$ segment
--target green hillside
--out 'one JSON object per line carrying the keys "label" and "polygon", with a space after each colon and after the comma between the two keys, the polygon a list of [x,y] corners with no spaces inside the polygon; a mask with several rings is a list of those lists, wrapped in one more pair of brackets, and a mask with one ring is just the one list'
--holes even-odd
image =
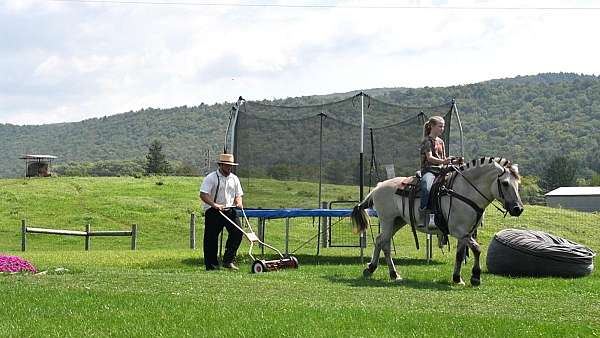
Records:
{"label": "green hillside", "polygon": [[[579,168],[578,177],[588,178],[600,172],[600,160],[596,155],[600,150],[600,78],[595,76],[561,73],[493,80],[469,85],[438,88],[386,88],[363,90],[368,94],[383,101],[408,106],[429,106],[441,104],[456,97],[465,132],[465,157],[502,156],[520,164],[526,175],[539,175],[553,156],[562,155],[576,160]],[[148,109],[78,122],[33,126],[0,125],[0,148],[5,158],[0,164],[0,177],[12,177],[22,175],[23,165],[17,158],[24,153],[51,154],[59,157],[58,162],[91,162],[103,160],[123,160],[142,159],[154,138],[160,140],[169,159],[189,164],[197,168],[204,167],[206,149],[215,154],[221,150],[231,104],[221,104],[165,109]],[[354,93],[293,98],[262,102],[288,105],[317,104],[350,96]]]}
{"label": "green hillside", "polygon": [[25,166],[18,158],[23,154],[52,154],[59,157],[56,163],[73,161],[78,162],[93,162],[103,160],[120,160],[143,159],[152,141],[159,140],[164,145],[163,150],[169,159],[181,161],[199,166],[203,162],[202,155],[209,148],[212,154],[218,152],[222,147],[225,128],[223,124],[228,120],[231,104],[219,104],[210,106],[180,107],[168,109],[154,109],[150,108],[106,117],[89,119],[80,122],[43,125],[18,126],[0,123],[0,146],[6,158],[0,164],[0,176],[8,177],[22,175]]}
{"label": "green hillside", "polygon": [[[189,246],[189,227],[190,215],[193,211],[202,218],[198,195],[201,178],[163,176],[141,178],[125,177],[108,177],[104,178],[80,177],[61,177],[18,179],[0,179],[0,249],[16,250],[20,247],[19,232],[21,220],[26,220],[29,226],[77,230],[83,230],[86,224],[97,230],[128,230],[134,222],[140,226],[139,246],[146,249],[185,248]],[[256,193],[245,195],[244,202],[247,208],[263,206],[276,200],[278,206],[283,208],[316,207],[316,184],[301,182],[290,182],[258,179],[251,181]],[[324,201],[335,200],[355,194],[356,187],[325,185]],[[81,238],[60,238],[54,243],[62,243],[57,249],[81,249]],[[45,244],[54,242],[33,234],[31,248],[50,249],[54,246]],[[115,244],[111,244],[115,239],[93,238],[98,241],[109,243],[107,248],[120,248],[127,247],[127,240],[117,238]],[[41,240],[41,246],[36,245],[36,240]],[[203,224],[201,218],[198,225]]]}

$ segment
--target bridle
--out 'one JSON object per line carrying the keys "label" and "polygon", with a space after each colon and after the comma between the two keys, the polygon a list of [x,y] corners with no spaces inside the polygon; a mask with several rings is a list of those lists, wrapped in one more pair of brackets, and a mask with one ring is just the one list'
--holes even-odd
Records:
{"label": "bridle", "polygon": [[[484,198],[492,205],[501,213],[506,217],[508,211],[506,207],[506,203],[504,194],[502,190],[500,179],[507,172],[506,167],[501,167],[503,168],[503,172],[497,176],[496,181],[500,199],[502,200],[503,206],[505,208],[498,207],[494,202],[494,198],[489,198],[482,193],[468,178],[464,176],[462,172],[455,166],[451,166],[452,170],[453,170],[459,175],[478,193]],[[474,204],[476,203],[470,201]]]}

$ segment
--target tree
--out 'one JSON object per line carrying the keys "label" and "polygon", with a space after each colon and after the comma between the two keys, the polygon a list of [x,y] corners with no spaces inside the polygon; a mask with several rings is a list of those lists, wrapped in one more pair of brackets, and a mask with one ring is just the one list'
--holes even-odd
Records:
{"label": "tree", "polygon": [[562,156],[556,156],[548,164],[542,177],[541,186],[547,191],[549,191],[562,186],[572,186],[576,185],[576,177],[577,165],[575,160]]}
{"label": "tree", "polygon": [[162,152],[162,144],[158,140],[154,140],[150,146],[148,152],[146,156],[146,164],[145,166],[146,174],[163,174],[170,173],[171,169],[170,165],[165,156]]}

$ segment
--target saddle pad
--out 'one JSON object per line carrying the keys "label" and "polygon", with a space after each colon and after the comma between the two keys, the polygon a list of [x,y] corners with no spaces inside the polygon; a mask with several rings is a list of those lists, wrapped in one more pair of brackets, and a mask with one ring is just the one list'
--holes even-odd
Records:
{"label": "saddle pad", "polygon": [[397,177],[383,181],[378,183],[377,186],[390,186],[395,187],[400,190],[406,189],[405,188],[409,185],[416,184],[417,180],[415,176],[412,176],[408,177]]}

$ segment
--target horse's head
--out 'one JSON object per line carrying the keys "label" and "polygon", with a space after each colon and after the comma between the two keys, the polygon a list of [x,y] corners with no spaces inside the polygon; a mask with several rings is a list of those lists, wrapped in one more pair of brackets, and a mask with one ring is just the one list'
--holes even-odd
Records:
{"label": "horse's head", "polygon": [[519,194],[520,175],[519,174],[517,165],[505,160],[497,162],[498,175],[495,186],[492,188],[492,192],[495,198],[496,199],[503,203],[504,208],[509,212],[511,216],[518,216],[523,212],[524,207]]}

